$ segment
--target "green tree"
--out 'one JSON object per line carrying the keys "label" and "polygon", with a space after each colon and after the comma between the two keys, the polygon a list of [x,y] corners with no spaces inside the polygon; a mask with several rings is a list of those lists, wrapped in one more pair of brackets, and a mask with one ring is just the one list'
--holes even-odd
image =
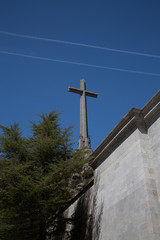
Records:
{"label": "green tree", "polygon": [[59,115],[56,111],[49,114],[42,114],[38,123],[34,122],[31,123],[31,137],[23,137],[18,124],[12,124],[8,127],[0,126],[2,133],[0,139],[0,170],[1,168],[0,177],[0,240],[42,240],[46,239],[47,229],[53,229],[57,222],[61,217],[63,210],[67,207],[72,196],[69,186],[72,174],[80,171],[85,161],[84,151],[73,151],[71,141],[71,128],[63,129],[59,124]]}

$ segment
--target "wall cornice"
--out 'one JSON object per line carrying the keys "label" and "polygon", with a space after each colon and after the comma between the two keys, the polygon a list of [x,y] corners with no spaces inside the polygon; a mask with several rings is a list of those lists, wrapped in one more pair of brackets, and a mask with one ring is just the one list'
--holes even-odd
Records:
{"label": "wall cornice", "polygon": [[94,159],[91,164],[91,166],[95,169],[117,148],[120,144],[138,128],[142,133],[147,133],[149,127],[159,118],[160,114],[160,89],[152,98],[142,109],[132,108],[122,119],[116,126],[101,143],[95,150],[92,155]]}

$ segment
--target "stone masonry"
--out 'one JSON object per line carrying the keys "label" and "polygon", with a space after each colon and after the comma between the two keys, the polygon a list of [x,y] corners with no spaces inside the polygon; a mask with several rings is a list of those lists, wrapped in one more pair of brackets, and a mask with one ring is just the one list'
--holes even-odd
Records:
{"label": "stone masonry", "polygon": [[94,240],[156,240],[160,239],[160,117],[160,92],[155,96],[142,110],[132,109],[117,126],[95,151],[97,154],[96,160],[94,160],[93,165],[95,169],[94,190],[94,214],[93,237]]}

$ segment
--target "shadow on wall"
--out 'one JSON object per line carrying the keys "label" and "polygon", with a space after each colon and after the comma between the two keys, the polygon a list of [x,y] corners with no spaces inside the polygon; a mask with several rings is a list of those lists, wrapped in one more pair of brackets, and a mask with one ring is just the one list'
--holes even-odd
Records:
{"label": "shadow on wall", "polygon": [[93,228],[93,238],[94,240],[98,240],[100,239],[101,231],[101,226],[102,218],[104,207],[104,203],[102,199],[100,200],[98,197],[99,181],[99,177],[96,177],[96,184],[94,185],[95,189],[94,188],[95,194],[93,204],[94,208],[93,225],[92,224]]}
{"label": "shadow on wall", "polygon": [[95,219],[93,227],[93,229],[94,235],[93,233],[94,237],[94,240],[98,240],[100,239],[101,229],[101,223],[103,212],[103,205],[102,203],[98,210],[98,213],[97,213],[95,218],[93,219]]}
{"label": "shadow on wall", "polygon": [[72,217],[74,218],[74,222],[73,227],[70,233],[71,235],[70,240],[92,240],[92,215],[91,217],[92,205],[90,195],[90,193],[88,192],[82,196],[78,202],[74,215]]}
{"label": "shadow on wall", "polygon": [[[65,221],[61,221],[56,228],[56,231],[53,237],[47,239],[54,240],[90,240],[95,239],[93,240],[98,240],[100,239],[101,231],[101,226],[102,218],[104,207],[104,203],[102,199],[103,194],[99,194],[100,189],[99,188],[99,181],[96,181],[96,184],[85,193],[81,196],[75,205],[74,212],[72,215],[68,215],[68,212],[64,217]],[[94,202],[93,199],[93,189],[94,189],[95,196],[94,197]],[[99,180],[99,177],[97,177],[97,180]],[[93,210],[93,205],[94,207],[94,211]]]}
{"label": "shadow on wall", "polygon": [[71,216],[67,215],[65,216],[64,214],[64,219],[60,220],[58,224],[55,229],[54,233],[54,235],[52,230],[51,235],[51,236],[46,239],[51,240],[92,240],[92,232],[93,228],[92,223],[92,217],[93,203],[92,192],[92,188],[91,188],[84,194],[81,197],[77,202],[75,208],[74,212]]}

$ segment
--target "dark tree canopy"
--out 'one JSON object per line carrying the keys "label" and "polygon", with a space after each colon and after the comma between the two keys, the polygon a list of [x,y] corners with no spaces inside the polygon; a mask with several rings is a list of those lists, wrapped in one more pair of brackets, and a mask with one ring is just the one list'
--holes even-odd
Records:
{"label": "dark tree canopy", "polygon": [[49,114],[42,114],[38,123],[34,122],[31,123],[31,137],[23,137],[18,124],[14,123],[7,127],[0,126],[2,133],[0,137],[0,207],[0,240],[42,240],[46,239],[47,229],[51,226],[53,226],[65,207],[67,206],[72,196],[69,186],[70,179],[72,174],[80,171],[85,161],[84,152],[80,151],[73,152],[71,141],[71,128],[65,129],[59,125],[59,115],[56,111]]}

